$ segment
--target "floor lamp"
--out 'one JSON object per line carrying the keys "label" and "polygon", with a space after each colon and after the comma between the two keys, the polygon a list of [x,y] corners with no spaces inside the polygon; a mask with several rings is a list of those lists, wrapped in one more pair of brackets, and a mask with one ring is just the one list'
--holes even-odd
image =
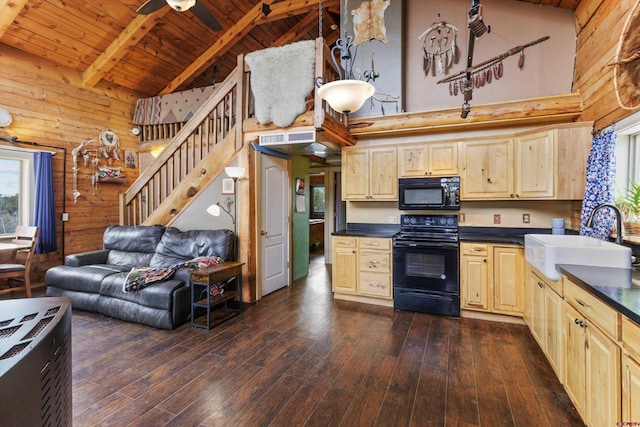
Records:
{"label": "floor lamp", "polygon": [[[231,217],[234,228],[234,251],[233,255],[234,261],[238,261],[238,244],[239,240],[237,234],[237,181],[244,174],[245,170],[243,167],[226,167],[225,172],[229,177],[233,179],[234,184],[233,189],[234,200],[228,199],[224,202],[226,204],[226,208],[222,206],[220,202],[216,202],[216,204],[210,205],[207,209],[207,213],[208,213],[214,216],[220,216],[221,211],[223,211]],[[231,211],[231,207],[232,203],[234,211],[232,215]]]}

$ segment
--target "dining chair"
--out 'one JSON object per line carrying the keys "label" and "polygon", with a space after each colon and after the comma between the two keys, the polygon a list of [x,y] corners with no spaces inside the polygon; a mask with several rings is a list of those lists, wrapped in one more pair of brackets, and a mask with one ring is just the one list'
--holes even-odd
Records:
{"label": "dining chair", "polygon": [[24,289],[28,298],[31,297],[30,268],[32,259],[34,254],[39,233],[39,227],[31,226],[17,226],[15,236],[12,241],[13,244],[24,245],[24,248],[13,251],[9,262],[5,264],[0,264],[0,281],[7,280],[8,288],[0,288],[0,294],[12,293],[15,291]]}

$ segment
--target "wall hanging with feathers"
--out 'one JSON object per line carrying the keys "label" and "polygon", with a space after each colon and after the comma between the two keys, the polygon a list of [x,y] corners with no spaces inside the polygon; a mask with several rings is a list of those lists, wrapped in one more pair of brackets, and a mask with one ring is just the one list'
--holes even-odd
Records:
{"label": "wall hanging with feathers", "polygon": [[422,49],[424,58],[423,67],[426,75],[431,72],[435,75],[436,72],[440,74],[445,74],[453,62],[457,62],[457,47],[456,40],[458,28],[451,24],[441,21],[441,17],[438,13],[438,20],[429,27],[419,36],[419,40],[423,41]]}

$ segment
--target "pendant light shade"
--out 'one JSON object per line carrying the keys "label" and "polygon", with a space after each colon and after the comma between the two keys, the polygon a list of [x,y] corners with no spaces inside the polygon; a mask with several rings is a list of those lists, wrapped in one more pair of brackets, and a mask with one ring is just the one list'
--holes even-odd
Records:
{"label": "pendant light shade", "polygon": [[318,93],[322,99],[328,102],[333,110],[347,114],[354,112],[361,108],[365,101],[375,93],[375,89],[373,85],[367,82],[359,80],[337,80],[325,84],[318,88]]}

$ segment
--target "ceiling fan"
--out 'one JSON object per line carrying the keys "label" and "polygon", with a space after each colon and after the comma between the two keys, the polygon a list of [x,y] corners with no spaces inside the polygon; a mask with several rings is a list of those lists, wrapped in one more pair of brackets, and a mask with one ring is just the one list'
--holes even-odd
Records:
{"label": "ceiling fan", "polygon": [[148,15],[160,9],[168,4],[172,9],[182,12],[189,10],[206,25],[214,31],[220,31],[222,28],[220,24],[207,7],[198,0],[147,0],[136,12],[143,15]]}

